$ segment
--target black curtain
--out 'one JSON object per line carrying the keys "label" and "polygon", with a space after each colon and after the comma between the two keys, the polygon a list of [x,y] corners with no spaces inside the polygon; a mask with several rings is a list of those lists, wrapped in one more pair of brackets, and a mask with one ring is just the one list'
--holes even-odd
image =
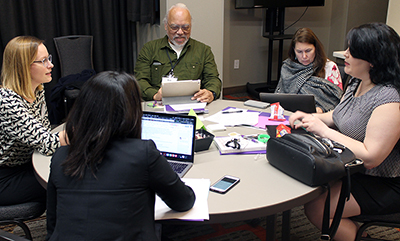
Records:
{"label": "black curtain", "polygon": [[2,64],[3,54],[6,44],[13,38],[20,35],[32,35],[44,40],[49,52],[53,55],[54,68],[52,74],[53,79],[51,83],[45,85],[47,99],[52,88],[60,77],[59,61],[53,39],[55,37],[70,35],[93,35],[93,56],[94,68],[96,72],[108,70],[119,70],[133,73],[134,61],[137,55],[136,50],[136,22],[149,23],[155,23],[159,4],[158,0],[0,0],[0,38],[1,58],[0,65]]}

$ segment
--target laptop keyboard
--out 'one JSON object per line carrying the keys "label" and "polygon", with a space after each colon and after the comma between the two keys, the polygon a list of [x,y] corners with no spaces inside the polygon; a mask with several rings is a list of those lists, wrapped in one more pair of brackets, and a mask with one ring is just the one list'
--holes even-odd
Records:
{"label": "laptop keyboard", "polygon": [[173,162],[169,162],[169,163],[173,170],[177,173],[181,173],[187,166],[187,164]]}

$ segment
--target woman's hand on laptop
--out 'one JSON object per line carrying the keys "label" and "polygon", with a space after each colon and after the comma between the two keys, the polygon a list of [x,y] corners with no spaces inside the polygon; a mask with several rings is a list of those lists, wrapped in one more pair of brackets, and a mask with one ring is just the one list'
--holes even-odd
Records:
{"label": "woman's hand on laptop", "polygon": [[212,92],[206,89],[199,89],[201,90],[194,94],[194,96],[192,98],[192,100],[194,100],[196,99],[197,101],[210,103],[214,100],[214,96],[213,96]]}

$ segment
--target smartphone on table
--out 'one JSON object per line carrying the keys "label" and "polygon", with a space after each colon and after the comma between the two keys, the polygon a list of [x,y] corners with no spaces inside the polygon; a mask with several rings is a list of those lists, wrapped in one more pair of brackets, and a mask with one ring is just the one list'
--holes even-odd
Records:
{"label": "smartphone on table", "polygon": [[252,107],[260,108],[264,109],[270,106],[270,103],[259,101],[252,100],[248,100],[244,102],[244,105]]}
{"label": "smartphone on table", "polygon": [[228,191],[240,181],[241,180],[237,177],[232,176],[228,175],[226,175],[220,179],[211,186],[210,185],[210,190],[216,192],[224,194],[225,193]]}

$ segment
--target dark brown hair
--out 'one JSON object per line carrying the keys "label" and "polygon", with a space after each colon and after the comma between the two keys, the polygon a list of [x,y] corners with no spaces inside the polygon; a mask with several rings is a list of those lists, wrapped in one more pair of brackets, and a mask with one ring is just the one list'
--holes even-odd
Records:
{"label": "dark brown hair", "polygon": [[82,179],[85,173],[86,168],[90,168],[94,176],[98,166],[102,161],[107,147],[112,140],[124,138],[141,138],[141,120],[142,114],[140,90],[137,82],[133,76],[126,73],[122,73],[111,71],[107,71],[98,74],[94,76],[85,83],[69,114],[66,124],[66,133],[69,139],[70,147],[67,159],[63,162],[64,174]]}
{"label": "dark brown hair", "polygon": [[311,29],[307,28],[299,28],[295,33],[290,44],[288,55],[291,60],[297,62],[295,51],[295,46],[297,42],[302,43],[306,43],[314,45],[315,49],[315,58],[313,63],[314,67],[314,75],[323,78],[325,78],[325,67],[327,59],[324,49],[323,45],[322,44],[318,38]]}

